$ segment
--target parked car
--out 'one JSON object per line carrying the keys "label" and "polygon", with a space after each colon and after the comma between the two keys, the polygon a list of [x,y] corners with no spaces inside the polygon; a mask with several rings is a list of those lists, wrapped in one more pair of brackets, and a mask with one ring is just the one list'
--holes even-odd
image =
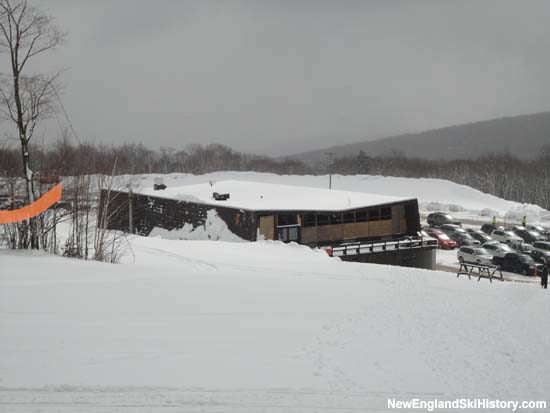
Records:
{"label": "parked car", "polygon": [[495,230],[501,230],[505,229],[501,226],[498,226],[491,223],[485,223],[487,224],[483,224],[480,229],[484,232],[489,235]]}
{"label": "parked car", "polygon": [[477,239],[482,244],[494,240],[490,236],[481,230],[471,229],[473,228],[468,228],[466,231],[475,239]]}
{"label": "parked car", "polygon": [[426,231],[428,235],[434,238],[438,241],[438,246],[442,249],[447,249],[451,250],[457,248],[458,246],[455,240],[452,240],[448,235],[441,231],[436,229],[428,229],[424,230]]}
{"label": "parked car", "polygon": [[450,224],[461,225],[461,222],[456,220],[449,214],[442,212],[432,212],[427,217],[427,222],[430,227],[438,227],[445,224]]}
{"label": "parked car", "polygon": [[550,251],[532,250],[530,253],[531,256],[536,262],[545,264],[544,263],[546,262],[549,266],[550,264]]}
{"label": "parked car", "polygon": [[550,238],[550,228],[548,228],[538,225],[527,225],[527,229],[536,231],[545,236]]}
{"label": "parked car", "polygon": [[530,255],[532,254],[533,248],[531,244],[523,243],[517,245],[515,245],[514,248],[517,252],[524,253]]}
{"label": "parked car", "polygon": [[436,241],[438,242],[436,238],[430,235],[425,229],[421,229],[421,230],[417,232],[417,235],[423,238],[424,241]]}
{"label": "parked car", "polygon": [[457,243],[459,247],[466,246],[479,246],[481,245],[480,241],[474,239],[471,235],[466,232],[458,231],[454,231],[448,236],[452,239]]}
{"label": "parked car", "polygon": [[503,257],[493,256],[493,264],[498,265],[501,270],[529,276],[537,275],[541,273],[543,266],[540,264],[535,262],[533,258],[527,254],[515,253],[508,253]]}
{"label": "parked car", "polygon": [[500,242],[508,244],[513,244],[522,243],[523,239],[516,235],[513,231],[507,230],[497,230],[499,229],[492,231],[491,236],[492,238]]}
{"label": "parked car", "polygon": [[534,230],[530,230],[523,227],[514,227],[510,230],[518,236],[523,239],[523,241],[530,244],[537,241],[545,241],[547,240],[545,236],[544,236],[540,233]]}
{"label": "parked car", "polygon": [[550,242],[544,241],[537,241],[532,244],[533,248],[533,250],[536,250],[546,252],[550,252]]}
{"label": "parked car", "polygon": [[517,252],[508,245],[495,242],[490,242],[488,243],[483,244],[483,248],[487,250],[490,254],[494,256],[503,257],[507,254]]}
{"label": "parked car", "polygon": [[461,227],[455,224],[444,224],[440,226],[439,227],[438,229],[449,235],[458,230],[462,228]]}
{"label": "parked car", "polygon": [[493,257],[487,250],[483,248],[477,247],[463,246],[457,251],[457,255],[459,262],[473,263],[487,265],[492,265],[492,261]]}

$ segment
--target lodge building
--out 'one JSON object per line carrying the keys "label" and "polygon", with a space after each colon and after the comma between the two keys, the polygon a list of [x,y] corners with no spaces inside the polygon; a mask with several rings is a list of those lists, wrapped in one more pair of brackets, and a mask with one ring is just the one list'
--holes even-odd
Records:
{"label": "lodge building", "polygon": [[353,261],[376,262],[428,268],[433,268],[435,261],[434,245],[425,242],[411,243],[413,239],[418,240],[420,225],[417,199],[404,199],[360,192],[344,191],[240,181],[219,181],[155,190],[151,188],[135,189],[131,192],[125,191],[101,191],[101,205],[108,205],[106,228],[133,232],[145,236],[150,235],[157,227],[169,231],[177,230],[186,225],[195,228],[205,227],[214,217],[234,235],[246,241],[277,240],[284,242],[294,242],[312,247],[332,248],[342,259]]}

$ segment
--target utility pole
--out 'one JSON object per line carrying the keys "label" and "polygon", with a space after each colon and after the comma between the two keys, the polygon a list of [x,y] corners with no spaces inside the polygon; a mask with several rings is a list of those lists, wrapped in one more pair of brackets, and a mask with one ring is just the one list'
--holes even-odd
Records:
{"label": "utility pole", "polygon": [[325,152],[325,154],[328,158],[329,162],[329,168],[328,166],[329,174],[329,189],[333,188],[332,187],[332,177],[334,161],[334,157],[335,153],[333,152]]}
{"label": "utility pole", "polygon": [[134,233],[133,220],[133,197],[132,184],[128,184],[128,204],[129,202],[128,209],[129,227],[129,231],[132,235]]}

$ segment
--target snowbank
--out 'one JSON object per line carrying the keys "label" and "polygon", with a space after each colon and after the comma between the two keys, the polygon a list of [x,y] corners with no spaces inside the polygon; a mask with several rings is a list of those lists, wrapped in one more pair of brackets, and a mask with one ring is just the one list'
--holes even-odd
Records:
{"label": "snowbank", "polygon": [[[529,221],[533,223],[542,221],[548,223],[550,212],[538,207],[505,200],[482,192],[467,186],[440,179],[391,177],[360,175],[348,176],[334,175],[332,179],[333,188],[338,190],[362,192],[379,195],[406,198],[418,198],[422,212],[428,212],[436,209],[450,212],[466,217],[470,216],[480,218],[496,216],[507,219],[515,219],[525,214],[517,211],[524,211]],[[228,180],[234,180],[260,182],[318,188],[328,188],[328,176],[308,176],[280,175],[250,172],[218,172],[198,176],[187,174],[182,174],[123,176],[117,178],[122,188],[123,183],[131,180],[140,188],[152,188],[155,177],[162,177],[168,187],[180,186]]]}
{"label": "snowbank", "polygon": [[194,228],[192,224],[185,224],[181,229],[168,230],[157,227],[154,228],[149,235],[151,237],[158,237],[167,239],[182,240],[216,240],[237,242],[241,242],[245,241],[229,230],[226,223],[219,217],[215,210],[209,210],[207,213],[207,218],[204,225]]}

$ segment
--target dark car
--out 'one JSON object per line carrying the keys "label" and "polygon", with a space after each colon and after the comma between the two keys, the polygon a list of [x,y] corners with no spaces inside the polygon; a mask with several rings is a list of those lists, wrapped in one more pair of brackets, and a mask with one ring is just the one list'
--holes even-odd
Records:
{"label": "dark car", "polygon": [[546,239],[547,238],[540,233],[534,230],[524,229],[526,228],[520,228],[514,227],[512,230],[515,234],[524,240],[524,242],[531,244],[537,241],[545,241]]}
{"label": "dark car", "polygon": [[494,224],[490,223],[485,223],[487,224],[483,224],[480,229],[485,233],[490,235],[494,230],[503,230],[505,229],[501,226],[498,226]]}
{"label": "dark car", "polygon": [[466,231],[475,239],[477,239],[482,244],[493,240],[491,236],[480,230],[473,229],[469,227]]}
{"label": "dark car", "polygon": [[550,265],[550,252],[543,251],[539,250],[531,250],[530,254],[531,256],[536,262],[544,264],[546,263]]}
{"label": "dark car", "polygon": [[512,272],[514,273],[531,276],[538,275],[541,273],[543,266],[535,261],[532,257],[526,254],[516,253],[509,253],[502,257],[493,256],[493,264],[498,265],[502,271]]}
{"label": "dark car", "polygon": [[451,233],[450,232],[449,237],[454,240],[455,240],[459,247],[466,246],[479,246],[481,245],[480,241],[474,239],[471,235],[466,232],[459,231],[455,231]]}
{"label": "dark car", "polygon": [[545,252],[550,252],[550,242],[539,241],[532,243],[533,250],[537,250]]}
{"label": "dark car", "polygon": [[439,230],[443,231],[445,233],[450,236],[453,233],[461,230],[465,232],[461,227],[455,224],[444,224],[440,226],[439,225]]}
{"label": "dark car", "polygon": [[533,246],[530,244],[525,243],[521,243],[521,244],[514,245],[514,249],[518,252],[530,255],[532,255],[533,250]]}
{"label": "dark car", "polygon": [[450,224],[461,225],[461,222],[456,220],[449,214],[442,212],[434,212],[429,214],[427,218],[427,222],[430,227],[438,227],[445,224]]}

